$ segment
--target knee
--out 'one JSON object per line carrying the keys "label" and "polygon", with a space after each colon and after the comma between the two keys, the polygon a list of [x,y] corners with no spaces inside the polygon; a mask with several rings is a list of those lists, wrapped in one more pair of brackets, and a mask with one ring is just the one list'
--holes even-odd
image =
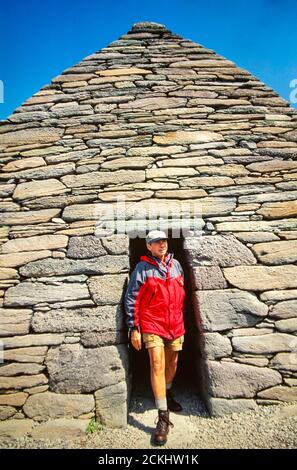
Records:
{"label": "knee", "polygon": [[153,358],[151,362],[151,368],[154,373],[160,373],[164,372],[165,368],[165,363],[163,359],[159,357],[155,357],[157,358]]}
{"label": "knee", "polygon": [[166,365],[170,367],[176,367],[178,362],[178,353],[171,355],[166,362]]}

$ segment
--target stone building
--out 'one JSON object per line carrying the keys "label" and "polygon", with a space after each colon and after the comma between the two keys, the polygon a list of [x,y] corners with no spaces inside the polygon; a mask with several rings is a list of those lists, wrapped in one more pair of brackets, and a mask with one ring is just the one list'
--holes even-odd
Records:
{"label": "stone building", "polygon": [[[107,426],[126,426],[132,380],[122,302],[128,276],[143,250],[143,232],[155,226],[168,230],[174,250],[185,268],[188,304],[194,319],[189,330],[193,357],[191,367],[211,416],[297,399],[297,118],[297,113],[286,101],[252,74],[211,50],[171,32],[162,24],[144,22],[135,24],[127,34],[63,72],[22,104],[0,127],[1,196],[0,313],[4,362],[0,368],[0,415],[2,420],[9,420],[25,433],[45,425],[49,418],[55,423],[75,421],[82,427],[93,417]],[[182,237],[173,236],[179,230]]]}

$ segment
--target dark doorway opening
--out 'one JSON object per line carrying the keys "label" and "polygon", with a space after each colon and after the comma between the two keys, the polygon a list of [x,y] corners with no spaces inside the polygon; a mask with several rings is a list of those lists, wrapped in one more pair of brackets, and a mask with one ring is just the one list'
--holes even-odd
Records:
{"label": "dark doorway opening", "polygon": [[[171,233],[168,229],[168,251],[174,253],[174,257],[180,262],[184,271],[185,279],[185,288],[186,292],[184,320],[186,332],[183,350],[179,352],[179,356],[177,372],[173,384],[173,389],[177,391],[181,396],[190,389],[194,393],[198,400],[202,400],[202,395],[200,391],[200,378],[199,370],[200,366],[199,333],[196,323],[192,301],[191,272],[183,248],[183,238],[171,238]],[[148,352],[143,345],[142,350],[136,351],[131,344],[129,350],[130,368],[132,376],[132,400],[134,396],[139,400],[147,398],[149,400],[151,407],[154,407],[154,398],[150,380],[150,368]],[[148,253],[146,247],[145,238],[130,239],[130,274],[132,273],[141,256]]]}

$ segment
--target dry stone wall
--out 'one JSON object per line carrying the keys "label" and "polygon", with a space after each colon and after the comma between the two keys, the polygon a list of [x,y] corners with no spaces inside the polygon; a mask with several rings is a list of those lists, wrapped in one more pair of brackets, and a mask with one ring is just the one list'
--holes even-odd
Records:
{"label": "dry stone wall", "polygon": [[[141,220],[154,202],[164,227],[180,227],[179,213],[183,204],[197,203],[202,214],[198,221],[201,237],[185,237],[185,251],[189,264],[200,343],[196,353],[203,358],[201,369],[206,398],[212,415],[278,401],[297,400],[297,361],[296,357],[297,311],[297,113],[288,103],[256,77],[213,51],[171,32],[164,26],[154,23],[137,23],[127,34],[67,69],[21,105],[0,127],[1,199],[0,316],[4,361],[0,368],[0,416],[2,420],[89,419],[94,416],[107,426],[125,426],[131,385],[127,352],[127,337],[123,322],[122,298],[129,271],[129,238],[126,234],[98,235],[95,224],[110,210],[115,210],[119,195],[124,196],[128,215],[130,208],[135,218]],[[143,230],[148,227],[145,220],[139,224]]]}

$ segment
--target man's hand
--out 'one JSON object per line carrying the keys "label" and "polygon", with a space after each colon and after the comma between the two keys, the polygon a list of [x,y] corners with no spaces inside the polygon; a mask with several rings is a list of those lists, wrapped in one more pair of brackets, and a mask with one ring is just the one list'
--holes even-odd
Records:
{"label": "man's hand", "polygon": [[131,342],[133,346],[136,350],[141,350],[142,344],[141,337],[141,333],[137,330],[132,330],[131,335]]}

